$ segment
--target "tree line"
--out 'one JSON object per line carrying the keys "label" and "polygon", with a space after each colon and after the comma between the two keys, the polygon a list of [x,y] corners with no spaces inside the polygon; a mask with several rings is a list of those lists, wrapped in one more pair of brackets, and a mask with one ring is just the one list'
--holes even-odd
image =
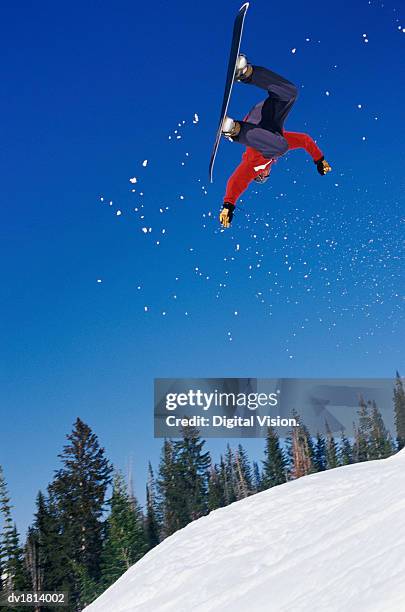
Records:
{"label": "tree line", "polygon": [[[13,590],[60,592],[69,592],[68,612],[78,612],[90,603],[145,554],[165,538],[211,511],[301,476],[353,463],[385,458],[405,447],[405,388],[398,373],[394,390],[396,438],[391,437],[375,402],[359,398],[358,421],[350,438],[343,431],[337,436],[326,426],[326,433],[312,437],[304,423],[294,429],[286,440],[281,441],[275,430],[269,428],[265,441],[264,456],[260,462],[250,460],[246,451],[240,443],[235,449],[228,445],[217,463],[213,461],[197,428],[184,427],[181,439],[164,441],[156,475],[149,462],[146,488],[145,508],[141,508],[132,489],[120,472],[115,471],[96,435],[87,424],[78,418],[59,457],[60,465],[46,491],[38,493],[34,518],[23,544],[12,518],[12,507],[3,471],[0,466],[0,594]],[[9,612],[15,609],[8,606],[0,609]],[[51,609],[38,606],[34,612]]]}

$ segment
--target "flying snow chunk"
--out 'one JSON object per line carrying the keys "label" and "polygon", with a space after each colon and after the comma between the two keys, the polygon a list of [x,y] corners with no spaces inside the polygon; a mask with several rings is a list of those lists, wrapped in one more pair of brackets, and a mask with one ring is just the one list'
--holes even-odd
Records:
{"label": "flying snow chunk", "polygon": [[147,232],[148,234],[148,229],[145,227],[143,227],[142,230],[142,232],[146,234]]}
{"label": "flying snow chunk", "polygon": [[144,306],[144,311],[147,312],[148,312],[148,306]]}
{"label": "flying snow chunk", "polygon": [[121,216],[122,215],[122,211],[121,210],[117,210],[116,213],[117,216]]}
{"label": "flying snow chunk", "polygon": [[97,283],[102,283],[102,280],[101,279],[97,279]]}
{"label": "flying snow chunk", "polygon": [[137,183],[137,178],[135,177],[133,177],[129,179],[130,183],[134,184]]}
{"label": "flying snow chunk", "polygon": [[149,160],[145,159],[142,164],[144,168],[145,167],[148,165],[148,161]]}
{"label": "flying snow chunk", "polygon": [[328,91],[326,91],[325,94],[326,96],[330,96],[330,92]]}
{"label": "flying snow chunk", "polygon": [[298,49],[294,48],[292,50],[291,48],[291,53],[294,54],[295,54],[297,50]]}
{"label": "flying snow chunk", "polygon": [[197,113],[195,113],[194,116],[193,123],[196,124],[199,122],[199,117]]}

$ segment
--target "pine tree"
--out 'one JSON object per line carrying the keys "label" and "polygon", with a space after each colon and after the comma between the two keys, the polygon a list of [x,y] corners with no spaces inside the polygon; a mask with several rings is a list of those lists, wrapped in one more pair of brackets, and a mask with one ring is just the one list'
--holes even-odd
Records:
{"label": "pine tree", "polygon": [[106,492],[111,480],[112,467],[105,456],[105,451],[100,445],[96,435],[91,431],[90,427],[78,418],[74,425],[72,433],[67,436],[68,442],[59,456],[63,467],[56,472],[54,480],[49,487],[49,493],[53,500],[60,526],[62,554],[69,559],[70,571],[68,578],[70,585],[70,595],[74,605],[79,606],[85,602],[81,600],[80,592],[83,581],[83,575],[87,576],[89,581],[98,581],[100,577],[100,562],[103,539],[103,516],[106,500]]}
{"label": "pine tree", "polygon": [[182,439],[178,441],[165,441],[159,468],[158,487],[160,501],[159,505],[162,518],[162,536],[165,537],[184,527],[190,522],[208,513],[208,474],[211,461],[209,453],[203,450],[205,443],[201,438],[196,428],[188,426],[182,429]]}
{"label": "pine tree", "polygon": [[235,461],[236,489],[236,495],[238,500],[245,498],[251,495],[253,489],[251,468],[247,454],[242,445],[239,443],[235,456]]}
{"label": "pine tree", "polygon": [[371,424],[370,441],[370,446],[369,459],[381,459],[386,458],[392,455],[394,451],[394,447],[391,436],[386,428],[381,414],[377,406],[375,401],[372,402]]}
{"label": "pine tree", "polygon": [[405,447],[405,390],[404,385],[399,373],[397,371],[394,392],[394,407],[395,415],[396,437],[397,449],[400,450]]}
{"label": "pine tree", "polygon": [[20,545],[17,529],[12,519],[11,508],[11,501],[8,493],[7,486],[2,469],[0,465],[0,524],[2,524],[2,530],[0,538],[0,566],[1,568],[0,581],[3,591],[16,590],[24,590],[27,586],[28,577],[24,567],[23,558],[23,551]]}
{"label": "pine tree", "polygon": [[237,500],[237,491],[235,467],[234,455],[232,450],[229,444],[227,444],[224,458],[221,457],[221,476],[223,483],[224,489],[224,493],[226,505],[230,504]]}
{"label": "pine tree", "polygon": [[11,513],[11,503],[2,467],[0,465],[0,513],[2,528],[0,543],[0,561],[3,573],[1,577],[2,581],[3,590],[11,590],[14,588],[13,581],[13,576],[10,570],[10,560],[13,554],[11,541],[12,543],[13,523]]}
{"label": "pine tree", "polygon": [[228,506],[236,501],[235,484],[235,480],[233,456],[231,448],[228,443],[226,451],[226,459],[222,454],[219,463],[219,476],[224,498],[224,505]]}
{"label": "pine tree", "polygon": [[[106,524],[106,535],[102,555],[102,584],[106,588],[114,582],[130,567],[144,555],[147,549],[147,544],[144,530],[142,513],[136,500],[131,498],[121,473],[115,473],[112,497],[110,501],[111,511]],[[87,582],[87,588],[91,587],[91,583]]]}
{"label": "pine tree", "polygon": [[182,502],[182,493],[179,492],[182,485],[174,451],[173,443],[166,439],[163,446],[159,469],[157,484],[158,496],[159,512],[162,518],[162,524],[161,537],[165,538],[180,529],[184,521],[188,519],[188,516],[184,517],[184,505]]}
{"label": "pine tree", "polygon": [[146,488],[146,512],[145,527],[147,546],[148,550],[149,550],[156,546],[160,541],[160,524],[159,507],[157,502],[156,485],[153,470],[150,462],[149,461],[148,470],[148,478]]}
{"label": "pine tree", "polygon": [[[2,596],[4,592],[3,585],[3,580],[2,578],[4,573],[1,562],[0,563],[0,597]],[[1,612],[2,608],[0,605],[0,610]],[[35,612],[37,612],[36,610]]]}
{"label": "pine tree", "polygon": [[253,489],[255,493],[259,492],[261,491],[263,486],[262,481],[262,477],[258,463],[255,461],[253,461]]}
{"label": "pine tree", "polygon": [[210,511],[215,510],[226,505],[225,496],[221,474],[220,469],[217,464],[211,464],[209,472],[208,485],[208,510]]}
{"label": "pine tree", "polygon": [[336,442],[332,432],[329,426],[328,422],[326,422],[326,431],[327,435],[326,446],[326,469],[333,469],[339,466],[338,446]]}
{"label": "pine tree", "polygon": [[312,440],[307,428],[297,414],[295,416],[300,425],[292,430],[290,449],[291,455],[291,478],[296,479],[314,472],[315,471],[314,462],[314,448]]}
{"label": "pine tree", "polygon": [[360,397],[358,415],[359,413],[359,423],[358,427],[354,427],[355,435],[355,439],[353,449],[353,456],[354,462],[363,462],[369,460],[370,446],[371,424],[371,418],[369,412],[369,406],[363,397]]}
{"label": "pine tree", "polygon": [[340,465],[348,465],[353,463],[353,449],[351,444],[349,440],[345,434],[342,430],[340,441],[339,450],[339,461]]}
{"label": "pine tree", "polygon": [[42,586],[43,576],[40,565],[39,554],[39,544],[37,535],[33,527],[29,527],[28,530],[24,554],[25,562],[27,571],[30,578],[30,586],[33,591],[42,591]]}
{"label": "pine tree", "polygon": [[318,432],[316,439],[314,450],[314,467],[317,472],[325,471],[327,468],[326,445],[325,438]]}
{"label": "pine tree", "polygon": [[284,483],[287,479],[287,461],[284,453],[280,445],[279,438],[274,428],[269,427],[267,431],[265,450],[265,460],[263,461],[262,488],[265,489]]}
{"label": "pine tree", "polygon": [[202,450],[206,442],[200,438],[199,431],[194,427],[188,426],[182,428],[182,440],[174,442],[174,447],[177,465],[179,473],[179,490],[184,496],[185,507],[188,514],[188,522],[195,520],[205,515],[208,510],[207,496],[208,480],[208,472],[211,461],[209,453]]}
{"label": "pine tree", "polygon": [[68,553],[69,548],[65,546],[63,533],[61,529],[61,524],[55,501],[51,495],[47,500],[41,491],[37,495],[35,517],[31,530],[31,540],[30,545],[32,549],[31,553],[33,565],[26,556],[33,590],[35,584],[41,584],[43,591],[65,591],[69,590],[71,569]]}
{"label": "pine tree", "polygon": [[25,590],[29,585],[29,577],[24,564],[24,551],[20,544],[20,540],[16,525],[14,523],[11,538],[11,550],[12,552],[9,559],[9,563],[10,573],[13,577],[13,589],[20,590]]}

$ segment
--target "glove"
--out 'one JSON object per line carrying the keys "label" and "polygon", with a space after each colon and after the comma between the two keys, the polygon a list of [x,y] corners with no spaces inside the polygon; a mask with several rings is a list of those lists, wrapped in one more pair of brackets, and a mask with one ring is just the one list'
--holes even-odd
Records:
{"label": "glove", "polygon": [[316,161],[315,163],[317,167],[317,169],[320,175],[324,176],[325,175],[332,170],[332,169],[328,162],[323,157]]}
{"label": "glove", "polygon": [[235,205],[231,203],[225,202],[221,211],[220,214],[219,218],[220,222],[224,228],[229,228],[233,218],[235,207]]}

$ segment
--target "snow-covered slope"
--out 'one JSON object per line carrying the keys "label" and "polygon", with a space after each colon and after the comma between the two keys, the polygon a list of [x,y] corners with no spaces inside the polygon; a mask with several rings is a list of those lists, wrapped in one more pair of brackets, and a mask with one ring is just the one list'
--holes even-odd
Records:
{"label": "snow-covered slope", "polygon": [[353,465],[302,478],[259,494],[218,510],[188,526],[167,539],[131,568],[93,604],[86,608],[86,612],[211,612],[405,612],[405,450],[390,459]]}

